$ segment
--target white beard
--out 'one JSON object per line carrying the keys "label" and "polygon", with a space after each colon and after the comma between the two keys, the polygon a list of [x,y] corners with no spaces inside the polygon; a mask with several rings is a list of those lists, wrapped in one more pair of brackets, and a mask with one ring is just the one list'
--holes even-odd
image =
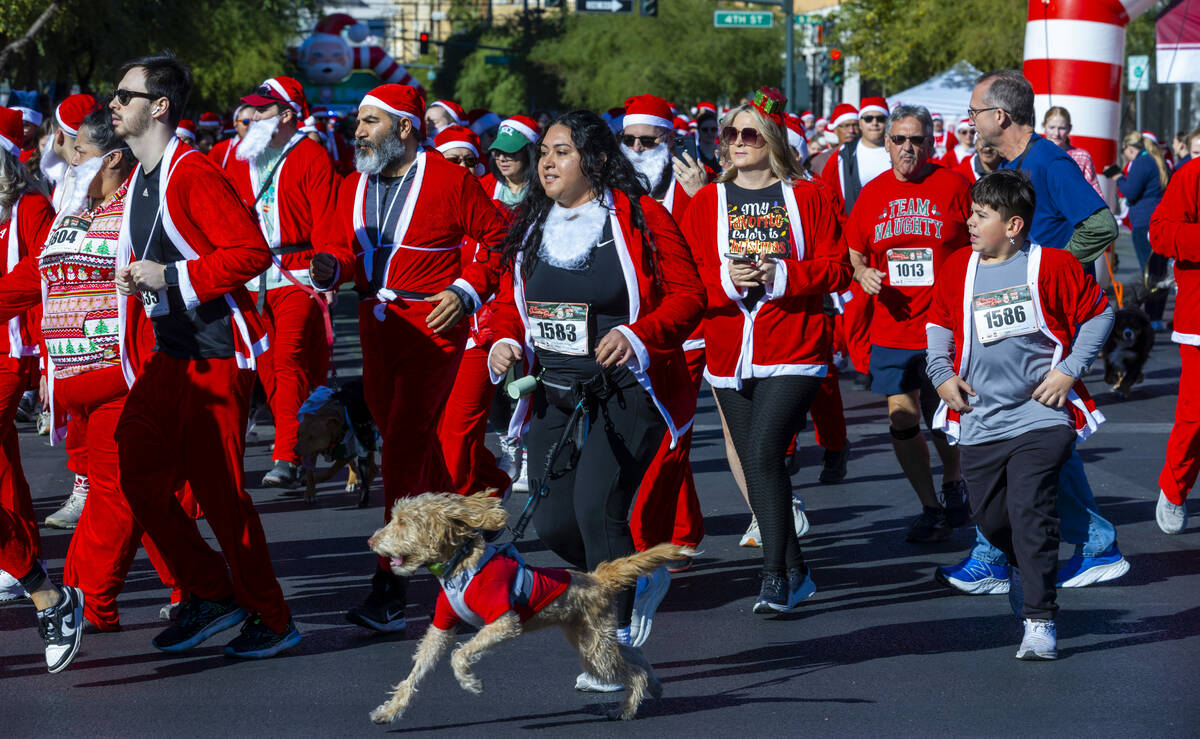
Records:
{"label": "white beard", "polygon": [[280,116],[276,115],[268,119],[252,121],[236,150],[236,155],[239,160],[248,161],[255,159],[265,151],[278,128]]}
{"label": "white beard", "polygon": [[405,153],[404,145],[400,140],[389,134],[377,146],[370,144],[367,140],[356,139],[354,143],[355,150],[354,157],[355,169],[361,173],[371,175],[377,175],[392,162],[401,159]]}
{"label": "white beard", "polygon": [[626,146],[622,141],[619,145],[620,150],[633,165],[636,171],[645,177],[649,182],[651,192],[655,191],[663,179],[670,156],[670,150],[664,143],[641,152],[637,152]]}
{"label": "white beard", "polygon": [[93,181],[103,166],[104,155],[89,159],[78,165],[70,167],[59,188],[61,195],[60,206],[57,211],[59,215],[78,215],[88,206],[88,194]]}
{"label": "white beard", "polygon": [[49,182],[56,185],[63,181],[70,164],[61,158],[53,149],[54,136],[48,136],[41,155],[39,167]]}
{"label": "white beard", "polygon": [[594,247],[598,245],[604,233],[604,224],[609,215],[607,208],[598,200],[593,200],[583,205],[570,209],[554,204],[547,216],[543,229],[539,257],[551,265],[561,269],[578,270],[586,264]]}

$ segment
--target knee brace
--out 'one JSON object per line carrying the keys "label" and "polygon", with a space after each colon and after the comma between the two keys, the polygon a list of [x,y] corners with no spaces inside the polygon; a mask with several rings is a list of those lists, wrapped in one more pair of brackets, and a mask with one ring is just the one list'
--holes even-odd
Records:
{"label": "knee brace", "polygon": [[920,427],[919,423],[908,428],[902,429],[898,429],[893,426],[889,426],[889,432],[894,439],[899,440],[905,440],[910,439],[916,436],[920,433]]}

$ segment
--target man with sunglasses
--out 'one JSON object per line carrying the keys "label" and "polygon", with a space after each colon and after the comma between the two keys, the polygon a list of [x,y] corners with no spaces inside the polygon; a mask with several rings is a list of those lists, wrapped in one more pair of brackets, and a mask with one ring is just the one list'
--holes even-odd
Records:
{"label": "man with sunglasses", "polygon": [[272,254],[272,265],[246,286],[257,299],[268,329],[269,349],[261,356],[258,371],[276,425],[271,468],[262,479],[263,487],[297,488],[301,481],[300,457],[296,452],[299,408],[314,388],[323,383],[328,371],[332,337],[328,329],[328,303],[311,286],[308,269],[313,252],[312,231],[333,213],[338,180],[326,149],[298,131],[308,112],[304,88],[292,77],[280,76],[266,80],[257,91],[242,98],[252,123],[224,171],[245,204],[254,212]]}
{"label": "man with sunglasses", "polygon": [[825,164],[821,176],[830,187],[840,194],[844,202],[844,212],[849,215],[863,186],[891,168],[891,163],[884,145],[884,138],[888,113],[887,101],[881,97],[868,97],[861,100],[861,108],[855,113],[853,107],[847,104],[840,114],[835,110],[833,125],[842,139],[841,128],[856,121],[860,136],[844,139],[835,152]]}
{"label": "man with sunglasses", "polygon": [[[650,194],[670,212],[677,222],[681,220],[691,198],[706,182],[702,168],[693,157],[685,153],[687,160],[674,157],[673,147],[674,133],[670,104],[661,98],[647,94],[628,98],[625,104],[620,141],[620,150],[648,182]],[[684,179],[676,177],[676,170],[686,170]],[[701,176],[695,176],[691,169],[698,169]],[[685,187],[685,179],[692,189]]]}
{"label": "man with sunglasses", "polygon": [[869,330],[871,391],[886,395],[892,448],[908,481],[917,494],[923,511],[910,525],[906,538],[909,542],[938,542],[950,536],[954,527],[966,525],[969,517],[956,447],[951,446],[943,432],[932,430],[933,441],[943,465],[941,493],[935,489],[927,443],[919,428],[922,416],[930,429],[939,398],[925,373],[926,345],[925,322],[933,297],[935,280],[944,262],[954,251],[970,244],[966,222],[970,215],[969,183],[960,175],[931,161],[933,154],[933,122],[927,108],[900,104],[892,111],[886,129],[887,149],[892,169],[864,186],[846,223],[845,233],[856,281],[874,304]]}
{"label": "man with sunglasses", "polygon": [[[995,70],[977,78],[967,112],[975,127],[978,147],[994,147],[1005,161],[1000,168],[1022,170],[1030,177],[1036,197],[1034,214],[1029,231],[1031,241],[1050,248],[1064,248],[1082,262],[1085,272],[1117,236],[1117,223],[1103,200],[1086,180],[1077,164],[1063,149],[1035,132],[1034,92],[1031,83],[1017,70]],[[1115,526],[1100,514],[1078,451],[1074,449],[1061,471],[1057,497],[1062,539],[1076,545],[1075,555],[1059,570],[1057,587],[1081,587],[1118,578],[1128,572],[1130,566],[1117,547]],[[976,544],[966,559],[951,567],[938,567],[936,579],[964,592],[1008,592],[1010,568],[1004,554],[978,533]]]}
{"label": "man with sunglasses", "polygon": [[[134,362],[123,362],[126,378],[132,384],[115,432],[121,486],[136,520],[144,527],[189,599],[179,610],[172,624],[154,639],[155,648],[172,653],[188,651],[219,632],[245,622],[240,634],[226,646],[226,655],[245,658],[270,657],[301,640],[274,573],[261,522],[244,487],[244,437],[256,359],[267,346],[266,333],[244,284],[271,265],[271,253],[256,222],[222,172],[207,158],[173,136],[193,84],[190,68],[169,53],[125,62],[111,107],[115,135],[122,137],[138,162],[130,179],[118,246],[116,287],[129,300],[118,303],[122,320],[139,309],[151,320],[156,345],[148,357],[135,346],[122,346],[122,357],[133,351],[142,365],[134,380]],[[174,494],[187,482],[225,555],[212,551]],[[121,342],[132,345],[136,333],[123,330]]]}

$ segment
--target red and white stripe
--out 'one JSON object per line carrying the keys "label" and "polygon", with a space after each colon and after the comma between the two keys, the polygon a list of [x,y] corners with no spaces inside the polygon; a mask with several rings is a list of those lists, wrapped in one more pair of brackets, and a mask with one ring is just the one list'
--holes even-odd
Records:
{"label": "red and white stripe", "polygon": [[[1117,160],[1126,26],[1130,21],[1154,5],[1154,0],[1029,0],[1024,50],[1023,74],[1032,84],[1035,94],[1035,116],[1039,122],[1047,109],[1053,106],[1062,106],[1070,112],[1072,124],[1071,143],[1088,151],[1099,169]],[[1112,182],[1106,178],[1101,182],[1111,197]]]}
{"label": "red and white stripe", "polygon": [[353,68],[358,69],[369,69],[373,71],[379,76],[383,83],[394,83],[415,87],[424,96],[425,90],[408,71],[381,48],[377,46],[357,46],[352,48]]}

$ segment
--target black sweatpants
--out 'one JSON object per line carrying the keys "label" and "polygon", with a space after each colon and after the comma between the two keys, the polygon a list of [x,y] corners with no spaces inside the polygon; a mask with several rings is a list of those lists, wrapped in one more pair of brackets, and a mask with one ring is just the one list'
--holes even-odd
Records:
{"label": "black sweatpants", "polygon": [[1020,571],[1024,594],[1024,618],[1053,619],[1057,611],[1056,584],[1060,533],[1056,505],[1060,471],[1070,456],[1075,438],[1075,431],[1066,424],[1027,432],[1013,438],[973,445],[961,445],[961,470],[967,485],[972,515],[979,529]]}
{"label": "black sweatpants", "polygon": [[[608,391],[591,398],[588,404],[590,427],[575,467],[556,479],[549,479],[549,492],[532,517],[539,537],[549,548],[577,569],[592,570],[602,562],[629,555],[635,551],[628,520],[629,507],[667,429],[651,398],[628,370],[613,371]],[[533,394],[533,416],[526,436],[531,494],[536,494],[536,483],[545,476],[547,453],[563,432],[576,402],[571,392],[548,385],[568,383],[546,375]],[[618,627],[630,624],[635,589],[631,588],[617,596]],[[567,469],[572,447],[567,443],[554,466],[555,472]]]}
{"label": "black sweatpants", "polygon": [[784,375],[745,381],[741,390],[717,388],[715,392],[743,470],[750,504],[758,522],[763,541],[764,572],[783,575],[787,568],[806,569],[794,526],[791,480],[786,467],[786,451],[800,421],[806,415],[822,384],[824,378],[799,375]]}

